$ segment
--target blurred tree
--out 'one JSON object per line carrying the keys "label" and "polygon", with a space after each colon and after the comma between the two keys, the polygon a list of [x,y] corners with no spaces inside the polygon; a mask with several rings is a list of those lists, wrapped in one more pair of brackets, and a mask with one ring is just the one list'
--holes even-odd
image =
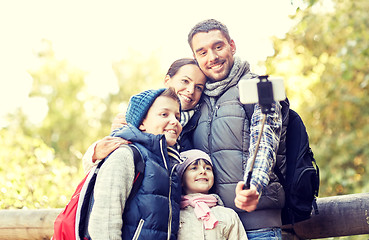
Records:
{"label": "blurred tree", "polygon": [[0,185],[0,208],[31,208],[64,207],[84,174],[82,168],[81,159],[88,146],[97,140],[109,134],[112,120],[118,112],[125,109],[121,106],[127,103],[131,95],[148,88],[156,88],[163,85],[164,73],[160,70],[159,63],[155,54],[146,59],[137,53],[131,52],[127,59],[119,61],[113,64],[113,69],[119,82],[118,89],[104,99],[88,94],[85,82],[86,73],[72,66],[65,60],[60,60],[55,57],[50,41],[44,40],[42,51],[37,53],[41,63],[40,68],[29,70],[33,80],[33,87],[29,97],[40,97],[47,100],[48,112],[41,125],[36,125],[29,121],[20,108],[16,114],[9,116],[9,126],[0,130],[0,143],[5,151],[1,151],[0,158],[9,163],[0,167],[0,182],[5,184]]}
{"label": "blurred tree", "polygon": [[321,183],[320,196],[327,196],[363,192],[367,192],[369,188],[369,147],[369,107],[368,91],[369,87],[369,25],[367,14],[369,7],[369,2],[364,0],[351,1],[347,0],[333,0],[329,1],[310,1],[311,5],[305,9],[298,11],[294,18],[297,22],[296,26],[287,33],[284,39],[274,39],[275,55],[269,58],[266,63],[269,74],[273,75],[284,76],[287,93],[293,108],[297,109],[306,124],[312,147],[321,170]]}
{"label": "blurred tree", "polygon": [[101,116],[100,122],[102,126],[99,131],[99,136],[105,136],[110,133],[110,129],[113,118],[120,112],[125,112],[130,96],[147,89],[152,88],[158,88],[163,87],[163,84],[165,73],[160,65],[159,58],[155,53],[146,58],[136,52],[131,51],[128,58],[115,62],[112,65],[113,70],[118,81],[118,88],[116,92],[110,93],[106,100],[105,100],[107,108]]}
{"label": "blurred tree", "polygon": [[80,165],[81,152],[86,148],[91,140],[88,141],[91,132],[88,126],[88,119],[85,113],[84,106],[85,101],[84,96],[85,85],[84,80],[85,73],[71,66],[64,60],[58,60],[55,56],[50,42],[44,41],[47,46],[39,55],[44,64],[38,69],[30,72],[33,79],[33,88],[29,97],[42,97],[46,99],[48,104],[48,112],[46,117],[40,127],[31,126],[27,132],[34,137],[41,137],[45,144],[55,150],[55,157],[71,165],[76,166]]}
{"label": "blurred tree", "polygon": [[73,190],[72,186],[76,186],[80,180],[81,172],[76,167],[64,164],[60,159],[56,158],[54,149],[46,145],[41,138],[27,136],[17,123],[13,123],[5,129],[0,129],[0,144],[3,151],[0,151],[0,158],[2,161],[0,168],[0,209],[19,208],[38,208],[59,207],[64,206],[69,200]]}

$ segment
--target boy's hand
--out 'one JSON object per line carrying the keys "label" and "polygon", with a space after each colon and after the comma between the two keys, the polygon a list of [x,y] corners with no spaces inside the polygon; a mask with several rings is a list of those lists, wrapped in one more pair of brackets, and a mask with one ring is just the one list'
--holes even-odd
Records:
{"label": "boy's hand", "polygon": [[94,162],[97,160],[103,159],[120,146],[120,145],[125,144],[129,144],[130,142],[119,137],[112,137],[108,136],[106,137],[105,137],[101,140],[97,142],[95,147],[94,149],[94,153],[92,157],[92,161]]}
{"label": "boy's hand", "polygon": [[259,201],[259,194],[257,191],[255,186],[251,185],[250,189],[247,189],[243,190],[243,187],[245,183],[242,181],[238,183],[236,187],[236,196],[234,202],[235,202],[235,206],[239,208],[248,212],[251,212],[255,210]]}
{"label": "boy's hand", "polygon": [[113,120],[111,128],[111,132],[112,131],[116,129],[120,128],[127,124],[125,117],[125,113],[119,113]]}

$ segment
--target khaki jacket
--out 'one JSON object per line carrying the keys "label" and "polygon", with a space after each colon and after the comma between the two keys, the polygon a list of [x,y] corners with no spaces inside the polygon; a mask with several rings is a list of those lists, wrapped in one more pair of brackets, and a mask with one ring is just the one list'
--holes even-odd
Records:
{"label": "khaki jacket", "polygon": [[178,235],[178,240],[186,240],[190,239],[203,240],[240,240],[247,239],[247,236],[243,226],[237,214],[233,209],[224,207],[222,202],[219,197],[220,196],[213,194],[218,200],[218,205],[211,208],[211,212],[214,214],[218,221],[218,225],[213,229],[209,230],[205,230],[202,220],[198,219],[197,218],[194,212],[194,207],[188,206],[180,211],[180,223]]}

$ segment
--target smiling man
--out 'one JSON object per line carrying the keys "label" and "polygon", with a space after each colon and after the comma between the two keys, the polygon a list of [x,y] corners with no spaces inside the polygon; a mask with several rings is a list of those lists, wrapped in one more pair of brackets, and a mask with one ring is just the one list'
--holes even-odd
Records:
{"label": "smiling man", "polygon": [[[260,107],[257,103],[251,111],[253,116],[249,119],[245,109],[239,99],[238,81],[242,79],[250,79],[258,76],[251,73],[249,64],[234,56],[236,52],[236,46],[229,34],[227,27],[217,20],[209,19],[199,23],[192,28],[188,36],[188,42],[198,63],[200,68],[208,78],[204,91],[204,101],[201,107],[201,116],[193,135],[193,143],[195,148],[200,149],[209,154],[214,165],[215,185],[215,190],[224,202],[225,206],[236,210],[245,228],[249,239],[281,239],[281,210],[284,204],[284,191],[273,171],[276,161],[277,150],[280,139],[282,126],[281,107],[280,103],[274,103],[275,113],[267,115],[263,136],[260,143],[251,180],[251,188],[247,190],[242,190],[244,174],[248,169],[255,150],[256,140],[260,132],[262,116]],[[237,185],[237,199],[235,192]],[[284,149],[280,148],[282,154]]]}

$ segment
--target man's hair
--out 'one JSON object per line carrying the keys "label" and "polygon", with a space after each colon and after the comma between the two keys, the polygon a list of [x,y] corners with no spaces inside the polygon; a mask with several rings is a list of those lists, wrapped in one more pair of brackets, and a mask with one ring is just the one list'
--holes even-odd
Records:
{"label": "man's hair", "polygon": [[227,40],[229,43],[231,40],[228,29],[224,24],[214,19],[209,19],[200,22],[194,26],[191,30],[188,35],[188,43],[192,49],[192,40],[194,35],[201,32],[205,32],[208,33],[209,31],[216,30],[220,30],[221,32]]}
{"label": "man's hair", "polygon": [[182,67],[186,65],[192,64],[193,65],[198,66],[197,62],[194,59],[190,58],[182,58],[173,62],[168,70],[167,74],[165,75],[170,75],[168,76],[173,77],[176,73],[177,75],[178,70]]}

